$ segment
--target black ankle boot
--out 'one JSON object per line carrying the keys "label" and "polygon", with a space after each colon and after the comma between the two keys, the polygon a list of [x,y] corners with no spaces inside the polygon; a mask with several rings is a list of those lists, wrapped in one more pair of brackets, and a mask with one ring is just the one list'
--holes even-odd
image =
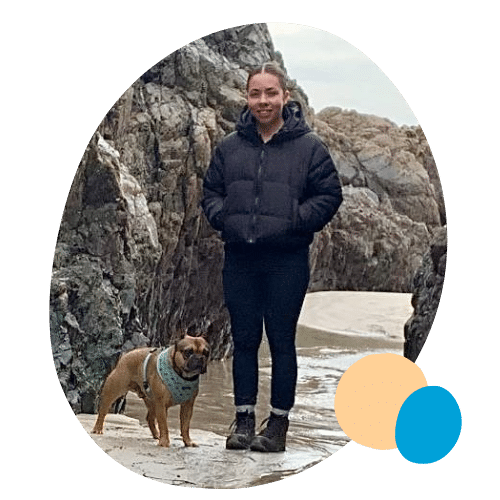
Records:
{"label": "black ankle boot", "polygon": [[255,435],[255,413],[246,412],[241,413],[237,412],[235,421],[231,424],[232,431],[226,441],[226,449],[239,450],[248,449],[250,444]]}
{"label": "black ankle boot", "polygon": [[[289,421],[287,416],[278,416],[272,413],[267,420],[267,426],[256,436],[251,440],[250,449],[254,451],[267,452],[280,452],[285,451],[286,435],[289,425]],[[266,421],[266,419],[263,423],[263,425]]]}

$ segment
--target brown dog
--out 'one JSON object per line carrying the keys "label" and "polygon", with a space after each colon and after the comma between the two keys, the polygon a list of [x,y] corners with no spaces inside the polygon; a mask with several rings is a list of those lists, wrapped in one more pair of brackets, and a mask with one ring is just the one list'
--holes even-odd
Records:
{"label": "brown dog", "polygon": [[160,446],[166,447],[170,445],[167,421],[167,409],[180,403],[180,419],[181,435],[185,445],[189,447],[198,446],[190,439],[189,428],[195,399],[198,393],[198,385],[199,375],[206,372],[209,355],[209,345],[204,337],[192,337],[187,335],[166,350],[146,348],[135,349],[121,356],[116,366],[107,378],[102,388],[98,415],[92,433],[102,434],[104,420],[112,404],[119,398],[125,396],[128,391],[134,391],[144,402],[148,410],[147,422],[153,436]]}

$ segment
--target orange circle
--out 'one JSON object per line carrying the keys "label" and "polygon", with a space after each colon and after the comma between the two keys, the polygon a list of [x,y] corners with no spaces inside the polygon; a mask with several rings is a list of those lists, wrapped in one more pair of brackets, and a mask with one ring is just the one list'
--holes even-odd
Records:
{"label": "orange circle", "polygon": [[397,354],[386,353],[369,355],[361,359],[349,367],[340,379],[335,396],[335,411],[338,422],[345,434],[354,441],[365,446],[381,450],[396,448],[395,433],[397,417],[400,409],[405,400],[415,391],[427,385],[423,372],[411,361]]}

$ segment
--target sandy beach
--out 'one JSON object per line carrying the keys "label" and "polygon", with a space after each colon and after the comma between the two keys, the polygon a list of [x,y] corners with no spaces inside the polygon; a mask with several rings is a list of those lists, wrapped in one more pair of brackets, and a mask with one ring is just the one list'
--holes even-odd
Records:
{"label": "sandy beach", "polygon": [[[216,488],[242,488],[279,480],[302,471],[324,460],[343,447],[349,440],[337,423],[334,408],[334,396],[340,378],[347,368],[362,357],[372,353],[391,352],[402,354],[403,344],[403,327],[412,312],[409,294],[354,292],[319,292],[307,295],[297,330],[297,350],[299,369],[296,403],[290,417],[290,427],[286,453],[264,454],[249,451],[237,452],[225,449],[225,439],[234,414],[232,387],[231,360],[211,362],[200,384],[200,392],[195,406],[191,434],[200,448],[185,448],[179,436],[178,407],[171,408],[168,418],[172,444],[168,449],[158,447],[145,425],[145,406],[133,393],[128,394],[125,415],[108,415],[103,435],[90,435],[97,445],[120,464],[141,475],[164,483],[189,487]],[[257,406],[258,423],[267,416],[269,400],[269,383],[271,371],[267,342],[263,342],[260,352],[259,400]],[[95,415],[77,415],[81,423],[89,433],[95,420]]]}

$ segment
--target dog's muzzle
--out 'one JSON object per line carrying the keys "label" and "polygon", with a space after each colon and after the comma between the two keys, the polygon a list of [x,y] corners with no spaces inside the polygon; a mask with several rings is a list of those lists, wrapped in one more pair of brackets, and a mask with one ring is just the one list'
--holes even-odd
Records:
{"label": "dog's muzzle", "polygon": [[184,367],[184,371],[192,373],[197,373],[202,374],[206,373],[208,361],[206,356],[202,355],[194,354],[187,359]]}

